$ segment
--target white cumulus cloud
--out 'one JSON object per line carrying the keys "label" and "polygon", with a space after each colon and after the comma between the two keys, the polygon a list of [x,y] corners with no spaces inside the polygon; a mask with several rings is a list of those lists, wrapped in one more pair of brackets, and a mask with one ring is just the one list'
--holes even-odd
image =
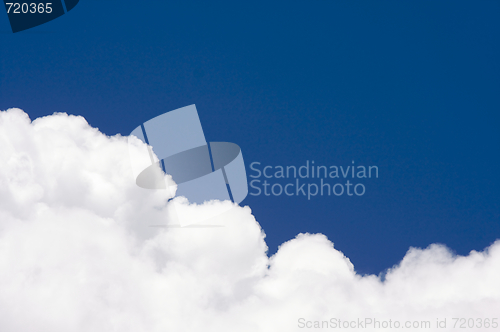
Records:
{"label": "white cumulus cloud", "polygon": [[227,209],[233,203],[215,201],[199,206],[189,205],[180,198],[167,203],[169,196],[161,190],[145,190],[135,185],[129,162],[127,138],[119,136],[109,137],[88,125],[84,118],[59,113],[32,121],[19,108],[0,112],[0,331],[4,332],[203,331],[268,331],[273,332],[335,330],[364,331],[380,326],[379,330],[398,330],[394,324],[411,324],[414,330],[453,331],[454,318],[463,318],[456,327],[464,323],[468,331],[491,330],[500,317],[500,241],[481,252],[472,252],[467,256],[455,256],[443,245],[432,245],[425,249],[410,248],[403,260],[382,277],[373,275],[359,275],[349,260],[323,234],[301,234],[282,245],[274,256],[268,258],[264,232],[252,215],[249,207],[235,207],[220,215],[218,220],[224,227],[202,228],[153,228],[148,226],[168,223],[167,217],[170,204],[189,212],[194,221]]}

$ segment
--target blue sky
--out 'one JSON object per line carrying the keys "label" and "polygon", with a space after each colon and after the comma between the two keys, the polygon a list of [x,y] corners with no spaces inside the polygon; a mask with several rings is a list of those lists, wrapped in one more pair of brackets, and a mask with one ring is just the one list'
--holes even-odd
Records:
{"label": "blue sky", "polygon": [[109,135],[120,134],[127,135],[139,124],[161,113],[196,103],[207,141],[235,142],[241,147],[247,167],[255,160],[265,165],[304,165],[307,159],[325,165],[378,165],[380,178],[366,181],[366,194],[361,197],[298,197],[248,196],[241,204],[250,206],[266,233],[271,254],[281,244],[301,232],[322,232],[350,259],[360,273],[377,273],[400,261],[409,246],[425,247],[432,243],[443,243],[459,254],[482,249],[500,237],[499,174],[500,126],[500,46],[500,4],[492,0],[476,3],[460,1],[374,2],[298,1],[237,3],[233,2],[175,2],[82,1],[71,12],[51,22],[24,32],[11,34],[6,14],[0,15],[0,110],[19,106],[33,118],[59,112],[82,115],[92,125]]}

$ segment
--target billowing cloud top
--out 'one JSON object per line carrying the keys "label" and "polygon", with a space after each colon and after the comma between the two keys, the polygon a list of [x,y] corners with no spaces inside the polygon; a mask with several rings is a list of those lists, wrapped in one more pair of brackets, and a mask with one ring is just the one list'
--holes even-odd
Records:
{"label": "billowing cloud top", "polygon": [[283,244],[273,257],[268,258],[263,231],[252,215],[249,207],[235,207],[219,217],[220,228],[152,228],[147,225],[165,223],[169,204],[188,211],[193,219],[227,209],[228,201],[215,201],[196,206],[177,198],[167,204],[168,197],[162,190],[146,190],[135,185],[129,163],[127,139],[120,136],[109,137],[88,125],[84,118],[59,113],[33,121],[20,109],[10,109],[0,114],[0,332],[59,331],[63,332],[144,331],[282,331],[339,330],[346,321],[350,326],[347,330],[371,330],[377,320],[382,331],[385,324],[421,324],[429,320],[431,328],[414,328],[415,330],[438,331],[453,330],[454,318],[474,319],[474,330],[482,330],[477,324],[500,317],[500,242],[495,243],[483,252],[471,252],[467,257],[456,257],[442,245],[432,245],[426,249],[410,249],[400,264],[387,272],[383,280],[378,276],[357,274],[349,260],[322,234],[302,234]]}

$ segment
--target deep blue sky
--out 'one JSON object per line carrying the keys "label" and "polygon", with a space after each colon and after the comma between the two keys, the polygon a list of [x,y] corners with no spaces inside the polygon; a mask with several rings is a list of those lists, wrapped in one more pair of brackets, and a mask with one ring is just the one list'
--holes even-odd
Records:
{"label": "deep blue sky", "polygon": [[161,113],[191,104],[196,104],[208,141],[231,141],[240,145],[247,167],[255,160],[267,165],[303,165],[308,159],[326,165],[378,165],[380,178],[364,182],[368,190],[363,197],[317,197],[309,201],[303,197],[247,197],[242,204],[250,206],[266,233],[271,254],[282,243],[300,232],[320,232],[326,234],[351,260],[360,273],[377,273],[398,262],[410,246],[424,247],[435,242],[444,243],[460,254],[482,249],[500,237],[500,179],[498,170],[500,147],[500,2],[496,1],[364,1],[271,1],[246,3],[211,1],[100,1],[82,0],[71,12],[42,26],[15,34],[10,31],[6,13],[0,13],[0,109],[15,107],[23,108],[32,119],[58,111],[81,115],[107,135],[127,134],[139,124]]}

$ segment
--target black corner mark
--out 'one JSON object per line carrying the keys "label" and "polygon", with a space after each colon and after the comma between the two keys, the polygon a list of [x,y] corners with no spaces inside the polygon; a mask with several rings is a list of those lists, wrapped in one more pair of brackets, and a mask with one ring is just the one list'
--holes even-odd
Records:
{"label": "black corner mark", "polygon": [[[29,29],[48,22],[65,14],[65,10],[63,5],[62,0],[48,0],[44,1],[22,0],[18,1],[14,0],[4,0],[4,3],[12,30],[14,33]],[[69,11],[75,7],[79,0],[65,0],[66,11]]]}

